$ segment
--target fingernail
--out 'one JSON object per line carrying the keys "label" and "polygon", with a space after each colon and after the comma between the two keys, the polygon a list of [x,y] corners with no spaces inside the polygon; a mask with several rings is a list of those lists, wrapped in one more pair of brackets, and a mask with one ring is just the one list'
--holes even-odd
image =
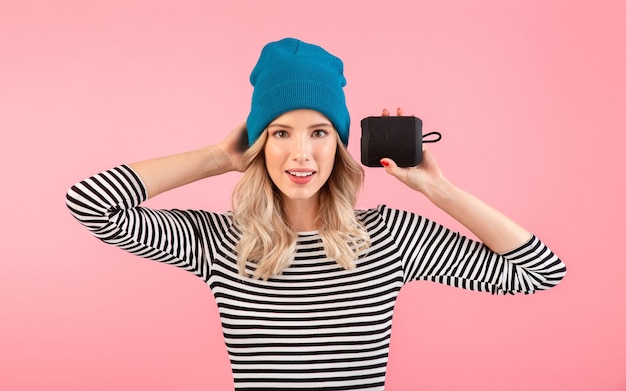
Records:
{"label": "fingernail", "polygon": [[386,167],[390,165],[389,164],[387,161],[381,160],[380,162],[382,165]]}

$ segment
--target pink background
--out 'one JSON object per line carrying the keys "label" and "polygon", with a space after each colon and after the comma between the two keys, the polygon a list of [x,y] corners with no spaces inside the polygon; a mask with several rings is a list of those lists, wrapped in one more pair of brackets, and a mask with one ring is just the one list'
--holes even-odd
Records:
{"label": "pink background", "polygon": [[[0,112],[2,181],[0,287],[0,390],[227,390],[233,386],[213,296],[199,278],[181,270],[135,257],[100,243],[72,220],[64,205],[64,193],[75,181],[118,164],[186,150],[216,142],[247,115],[251,90],[247,79],[263,44],[289,35],[320,44],[343,58],[348,82],[346,93],[353,120],[350,150],[359,158],[359,119],[401,106],[424,120],[425,129],[442,131],[444,141],[430,147],[448,178],[513,216],[549,244],[566,262],[569,274],[558,288],[532,296],[497,297],[426,283],[412,284],[402,291],[395,315],[387,384],[387,390],[601,390],[626,390],[626,313],[625,210],[626,4],[622,1],[460,1],[257,1],[35,1],[2,2],[0,6]],[[384,203],[418,212],[466,232],[421,197],[376,169],[366,169],[367,177],[359,208]],[[185,187],[148,201],[150,206],[228,210],[235,173]]]}

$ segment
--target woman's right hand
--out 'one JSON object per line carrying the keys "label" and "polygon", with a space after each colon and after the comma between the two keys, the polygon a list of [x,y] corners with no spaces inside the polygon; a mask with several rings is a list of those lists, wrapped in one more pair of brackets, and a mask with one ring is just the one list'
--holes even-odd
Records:
{"label": "woman's right hand", "polygon": [[246,123],[242,122],[231,131],[228,134],[217,146],[226,156],[231,166],[229,171],[236,171],[243,172],[245,168],[244,166],[243,155],[248,146]]}
{"label": "woman's right hand", "polygon": [[234,129],[219,143],[190,151],[141,161],[130,164],[131,168],[140,176],[147,190],[149,198],[161,193],[192,182],[231,171],[244,171],[243,154],[247,147],[246,126],[243,122]]}

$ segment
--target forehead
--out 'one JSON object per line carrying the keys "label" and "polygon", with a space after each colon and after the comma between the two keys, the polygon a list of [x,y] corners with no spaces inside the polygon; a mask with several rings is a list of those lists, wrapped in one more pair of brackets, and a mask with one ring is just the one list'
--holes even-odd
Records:
{"label": "forehead", "polygon": [[321,113],[317,111],[309,109],[298,109],[286,112],[274,119],[268,126],[276,125],[303,126],[308,127],[312,125],[327,126],[333,127],[329,119]]}

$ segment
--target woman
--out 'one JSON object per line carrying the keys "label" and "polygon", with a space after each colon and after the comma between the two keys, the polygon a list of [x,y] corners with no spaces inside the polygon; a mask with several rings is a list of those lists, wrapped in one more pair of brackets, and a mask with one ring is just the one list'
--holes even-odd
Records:
{"label": "woman", "polygon": [[[266,45],[250,77],[254,90],[248,121],[236,127],[221,143],[198,150],[117,167],[80,182],[67,191],[67,204],[76,218],[102,240],[143,257],[173,264],[196,274],[206,282],[215,296],[237,389],[383,390],[394,303],[402,286],[412,280],[430,280],[453,286],[497,294],[532,293],[555,286],[565,275],[565,265],[535,236],[501,213],[446,180],[428,149],[419,167],[400,168],[390,159],[381,160],[387,172],[426,197],[473,232],[481,241],[473,241],[419,215],[382,206],[367,210],[353,210],[365,173],[347,151],[350,121],[343,92],[344,81],[342,61],[318,46],[289,38]],[[199,210],[152,210],[138,206],[146,199],[179,186],[230,171],[244,172],[233,194],[233,212],[221,214]],[[240,147],[247,136],[248,148]]]}

